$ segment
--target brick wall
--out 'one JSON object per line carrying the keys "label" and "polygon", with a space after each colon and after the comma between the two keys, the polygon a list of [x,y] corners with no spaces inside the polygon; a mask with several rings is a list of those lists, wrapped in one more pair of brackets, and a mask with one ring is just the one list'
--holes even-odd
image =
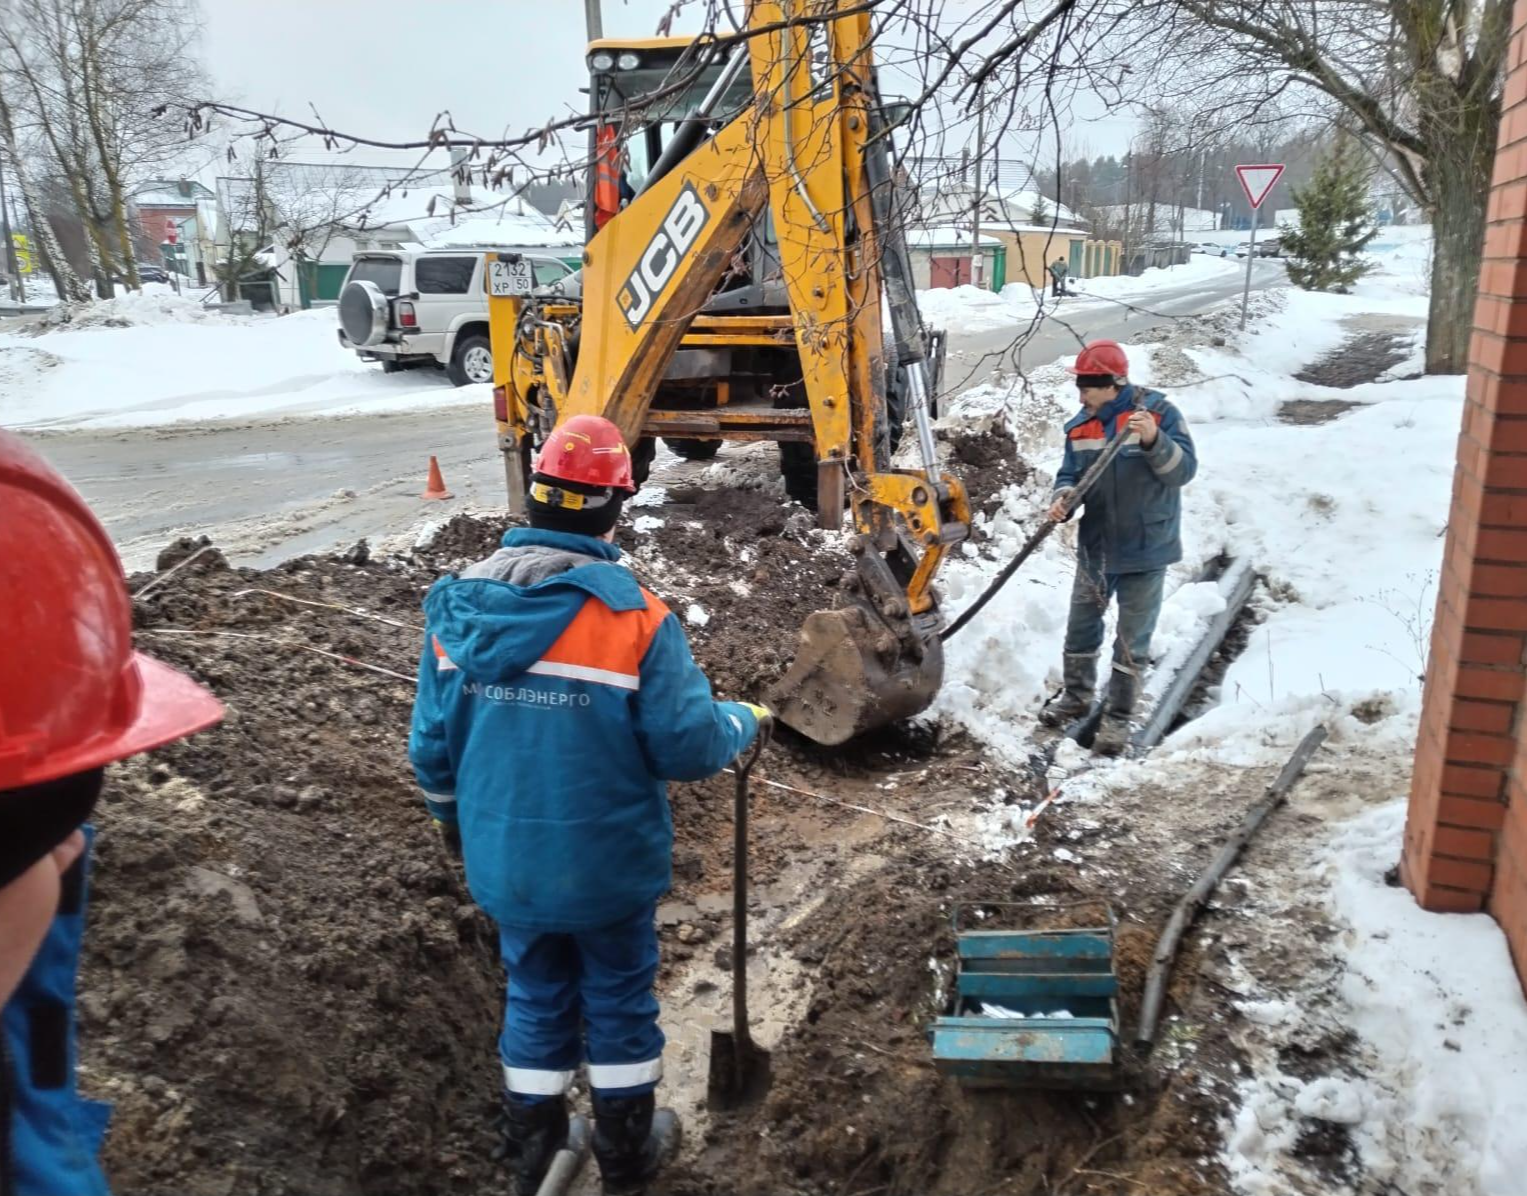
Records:
{"label": "brick wall", "polygon": [[1441,911],[1490,911],[1506,931],[1518,969],[1527,987],[1527,653],[1527,0],[1517,0],[1471,353],[1470,367],[1412,785],[1401,870],[1403,879],[1425,908]]}

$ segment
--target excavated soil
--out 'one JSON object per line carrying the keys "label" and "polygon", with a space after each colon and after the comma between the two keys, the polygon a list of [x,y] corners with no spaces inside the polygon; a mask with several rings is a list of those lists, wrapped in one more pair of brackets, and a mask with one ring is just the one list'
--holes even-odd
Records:
{"label": "excavated soil", "polygon": [[[437,845],[405,761],[424,592],[438,575],[491,552],[505,522],[458,515],[411,554],[299,558],[267,571],[231,568],[212,547],[182,541],[132,583],[140,646],[210,685],[229,707],[222,726],[111,770],[101,809],[91,925],[81,982],[83,1087],[117,1105],[105,1160],[115,1191],[129,1193],[416,1193],[507,1191],[491,1153],[499,1084],[496,1047],[502,980],[493,925],[472,906],[458,868]],[[1105,896],[1126,913],[1118,940],[1125,1009],[1133,1009],[1158,921],[1239,807],[1218,807],[1180,836],[1170,826],[1110,844],[1098,824],[1041,820],[1034,839],[985,862],[947,831],[951,819],[996,802],[1033,801],[1032,781],[999,770],[964,736],[918,726],[888,728],[834,751],[782,734],[759,770],[752,847],[759,958],[780,965],[791,991],[764,1008],[785,1010],[767,1102],[741,1115],[694,1116],[689,1147],[664,1188],[677,1193],[990,1193],[1219,1192],[1214,1126],[1232,1056],[1206,1034],[1192,1062],[1127,1069],[1124,1094],[969,1094],[933,1071],[924,1032],[951,971],[950,905],[958,899],[1052,901]],[[849,561],[842,534],[816,531],[802,511],[760,491],[672,488],[665,505],[636,511],[664,524],[620,534],[635,572],[684,620],[697,658],[723,697],[755,697],[786,667],[804,614],[830,602]],[[728,985],[732,778],[671,787],[676,831],[674,894],[660,911],[665,1012],[716,1000]],[[980,507],[1028,468],[1000,434],[955,446],[954,459]],[[1184,1009],[1196,1002],[1192,967],[1180,968],[1173,996]],[[693,1075],[670,1069],[669,1094],[692,1101]],[[1102,886],[1086,861],[1093,848],[1111,867]]]}

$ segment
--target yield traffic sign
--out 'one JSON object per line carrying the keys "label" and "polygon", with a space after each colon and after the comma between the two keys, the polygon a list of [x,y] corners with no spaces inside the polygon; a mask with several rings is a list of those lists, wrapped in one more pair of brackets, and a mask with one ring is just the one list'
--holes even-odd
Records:
{"label": "yield traffic sign", "polygon": [[1285,169],[1284,164],[1245,164],[1234,167],[1252,208],[1257,209],[1263,203]]}

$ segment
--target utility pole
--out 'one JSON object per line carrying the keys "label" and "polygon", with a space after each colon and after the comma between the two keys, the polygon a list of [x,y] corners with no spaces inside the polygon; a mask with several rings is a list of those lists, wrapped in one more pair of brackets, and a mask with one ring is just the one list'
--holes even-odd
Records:
{"label": "utility pole", "polygon": [[9,214],[9,204],[4,182],[3,158],[0,158],[0,235],[3,235],[7,267],[7,272],[11,280],[10,289],[12,297],[17,303],[25,302],[25,290],[21,275]]}
{"label": "utility pole", "polygon": [[601,0],[584,0],[587,32],[587,41],[592,42],[603,38]]}
{"label": "utility pole", "polygon": [[977,118],[976,145],[974,161],[974,194],[971,273],[972,285],[981,289],[984,285],[984,256],[981,243],[981,209],[984,196],[982,180],[982,160],[984,129],[984,105],[978,92],[977,101]]}

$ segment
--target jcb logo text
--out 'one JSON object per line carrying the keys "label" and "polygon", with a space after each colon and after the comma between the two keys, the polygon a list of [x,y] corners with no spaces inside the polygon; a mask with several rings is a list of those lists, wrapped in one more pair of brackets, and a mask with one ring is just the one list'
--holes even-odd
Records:
{"label": "jcb logo text", "polygon": [[618,306],[631,329],[637,328],[649,314],[663,289],[673,276],[685,255],[695,244],[710,215],[692,185],[686,184],[663,221],[660,229],[644,250],[639,261],[617,296]]}

